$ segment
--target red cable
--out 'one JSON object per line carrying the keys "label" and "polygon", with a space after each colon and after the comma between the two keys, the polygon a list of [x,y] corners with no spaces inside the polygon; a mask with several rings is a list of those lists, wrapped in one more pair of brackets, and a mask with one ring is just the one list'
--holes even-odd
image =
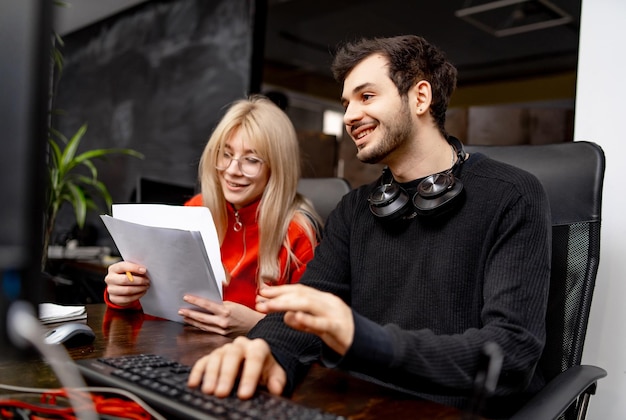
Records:
{"label": "red cable", "polygon": [[59,419],[76,420],[74,407],[58,407],[58,397],[69,398],[69,394],[75,399],[77,412],[91,408],[91,404],[86,400],[91,399],[97,413],[105,415],[110,415],[133,420],[148,420],[153,417],[139,404],[131,400],[115,397],[106,397],[98,393],[90,393],[64,389],[59,389],[43,392],[40,397],[40,400],[43,405],[38,405],[12,399],[6,400],[0,400],[0,415],[4,418],[11,419],[16,417],[13,414],[17,408],[26,409],[30,411],[30,419],[35,420],[39,419],[43,420],[50,419],[50,417],[40,417],[37,415],[55,415]]}

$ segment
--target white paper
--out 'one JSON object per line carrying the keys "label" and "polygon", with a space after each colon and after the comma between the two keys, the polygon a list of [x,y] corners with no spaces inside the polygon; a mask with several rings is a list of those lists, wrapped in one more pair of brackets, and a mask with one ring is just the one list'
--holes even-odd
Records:
{"label": "white paper", "polygon": [[209,209],[205,207],[175,206],[152,204],[122,204],[113,206],[113,217],[105,215],[101,217],[114,240],[123,259],[146,266],[152,285],[140,300],[144,313],[183,323],[183,318],[176,313],[182,307],[198,308],[183,301],[184,294],[193,294],[219,302],[222,301],[222,285],[225,275],[221,261],[218,238]]}
{"label": "white paper", "polygon": [[42,323],[45,324],[86,319],[87,315],[85,306],[69,306],[50,303],[42,303],[38,305],[39,313],[39,318]]}
{"label": "white paper", "polygon": [[200,232],[221,294],[222,286],[225,279],[225,274],[222,264],[218,236],[210,211],[207,207],[199,206],[183,206],[152,204],[114,204],[112,208],[112,214],[114,218],[149,226],[179,229]]}

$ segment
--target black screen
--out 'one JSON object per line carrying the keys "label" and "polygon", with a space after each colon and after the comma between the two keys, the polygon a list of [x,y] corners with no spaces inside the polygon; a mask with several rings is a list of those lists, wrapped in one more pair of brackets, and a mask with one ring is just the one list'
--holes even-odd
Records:
{"label": "black screen", "polygon": [[0,126],[2,130],[0,157],[0,243],[0,344],[2,359],[18,353],[7,335],[7,313],[15,301],[29,302],[34,312],[42,289],[40,264],[42,248],[43,206],[47,182],[45,176],[45,150],[47,139],[48,79],[50,60],[52,0],[20,0],[16,1],[3,1],[0,7]]}
{"label": "black screen", "polygon": [[140,177],[137,184],[135,201],[139,203],[150,204],[159,204],[182,205],[195,195],[195,187],[191,185],[185,185],[161,181],[144,177]]}

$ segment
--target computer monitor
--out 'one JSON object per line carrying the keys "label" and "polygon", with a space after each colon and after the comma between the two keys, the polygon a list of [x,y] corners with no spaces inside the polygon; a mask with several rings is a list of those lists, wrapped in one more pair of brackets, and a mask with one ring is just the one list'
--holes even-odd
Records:
{"label": "computer monitor", "polygon": [[151,178],[143,177],[139,177],[137,183],[135,194],[135,200],[137,203],[150,204],[158,204],[181,205],[194,196],[195,192],[195,186],[178,183],[167,182]]}
{"label": "computer monitor", "polygon": [[0,359],[11,358],[23,353],[8,335],[9,312],[20,305],[15,302],[26,302],[35,314],[42,290],[41,262],[44,200],[47,182],[45,177],[46,171],[45,149],[47,141],[48,82],[52,28],[52,1],[33,0],[3,1],[0,10],[0,125],[2,131],[0,158],[0,196],[4,202],[0,206],[0,349]]}

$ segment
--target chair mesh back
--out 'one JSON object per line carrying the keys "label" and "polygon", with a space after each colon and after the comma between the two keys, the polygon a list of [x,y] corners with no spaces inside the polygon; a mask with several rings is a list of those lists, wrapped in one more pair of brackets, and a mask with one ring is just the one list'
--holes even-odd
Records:
{"label": "chair mesh back", "polygon": [[551,379],[568,368],[581,362],[583,347],[599,258],[600,222],[585,222],[553,227],[553,245],[552,270],[547,319],[547,340],[541,363],[547,379]]}
{"label": "chair mesh back", "polygon": [[[535,146],[528,145],[516,146],[470,146],[466,148],[470,153],[480,152],[495,159],[524,169],[537,176],[546,191],[550,203],[552,219],[552,267],[546,324],[547,334],[545,348],[539,364],[547,382],[573,365],[579,365],[581,361],[592,297],[599,262],[602,191],[605,165],[604,153],[599,146],[590,142],[578,141]],[[572,405],[559,420],[570,420],[577,418],[576,407]]]}

